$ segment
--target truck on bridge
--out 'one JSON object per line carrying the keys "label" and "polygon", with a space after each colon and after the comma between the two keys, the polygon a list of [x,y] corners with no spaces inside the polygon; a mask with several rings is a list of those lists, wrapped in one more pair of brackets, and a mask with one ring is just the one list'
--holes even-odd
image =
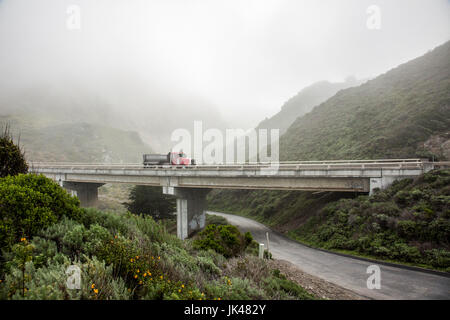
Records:
{"label": "truck on bridge", "polygon": [[173,165],[194,165],[196,164],[194,159],[188,158],[186,154],[182,150],[179,152],[170,152],[166,154],[143,154],[143,163],[144,167],[149,167],[157,165],[162,165],[166,164]]}

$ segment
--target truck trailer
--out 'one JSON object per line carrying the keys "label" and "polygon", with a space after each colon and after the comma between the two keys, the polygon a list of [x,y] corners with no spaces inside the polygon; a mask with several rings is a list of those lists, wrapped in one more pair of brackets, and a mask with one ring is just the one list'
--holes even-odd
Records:
{"label": "truck trailer", "polygon": [[143,154],[143,163],[144,167],[148,167],[158,165],[180,165],[184,166],[191,165],[195,165],[195,160],[187,157],[187,155],[182,151],[178,152],[170,152],[166,154]]}

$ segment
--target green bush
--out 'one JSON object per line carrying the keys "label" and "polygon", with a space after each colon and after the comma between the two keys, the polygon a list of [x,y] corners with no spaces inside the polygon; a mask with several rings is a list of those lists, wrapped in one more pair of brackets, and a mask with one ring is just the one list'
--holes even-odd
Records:
{"label": "green bush", "polygon": [[81,290],[69,289],[66,284],[68,276],[66,272],[69,265],[73,264],[68,258],[63,256],[62,261],[55,261],[45,266],[38,267],[34,260],[27,262],[24,272],[26,276],[24,282],[21,269],[15,266],[11,266],[4,280],[0,286],[0,299],[58,300],[67,299],[85,299],[102,300],[119,299],[123,300],[130,299],[131,295],[126,286],[124,281],[120,278],[114,277],[112,266],[106,266],[104,262],[99,261],[95,257],[91,259],[87,257],[85,263],[74,263],[81,268]]}
{"label": "green bush", "polygon": [[228,258],[241,254],[252,241],[251,236],[243,236],[235,226],[229,225],[217,225],[211,224],[198,234],[198,238],[193,243],[195,248],[205,250],[211,249],[219,253]]}
{"label": "green bush", "polygon": [[400,236],[406,239],[412,239],[415,237],[416,233],[416,222],[415,222],[411,220],[403,220],[397,222],[398,231]]}
{"label": "green bush", "polygon": [[443,249],[431,249],[433,250],[428,250],[425,252],[428,259],[434,267],[445,268],[446,268],[448,272],[450,268],[450,252]]}
{"label": "green bush", "polygon": [[3,248],[16,242],[23,237],[30,237],[35,234],[41,229],[46,227],[56,222],[64,216],[76,219],[82,215],[82,211],[79,207],[79,200],[69,194],[57,184],[51,180],[41,175],[29,174],[20,174],[16,176],[10,176],[0,179],[0,247]]}
{"label": "green bush", "polygon": [[2,130],[0,137],[0,178],[2,178],[10,175],[13,176],[19,174],[25,174],[28,170],[28,166],[25,160],[25,157],[23,152],[18,145],[15,144],[9,131],[9,127],[7,124]]}

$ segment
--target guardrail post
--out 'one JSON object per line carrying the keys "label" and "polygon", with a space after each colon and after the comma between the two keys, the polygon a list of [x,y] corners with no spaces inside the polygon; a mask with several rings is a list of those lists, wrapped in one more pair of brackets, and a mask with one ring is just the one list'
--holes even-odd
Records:
{"label": "guardrail post", "polygon": [[264,258],[264,245],[265,244],[261,243],[259,245],[259,258],[262,259]]}

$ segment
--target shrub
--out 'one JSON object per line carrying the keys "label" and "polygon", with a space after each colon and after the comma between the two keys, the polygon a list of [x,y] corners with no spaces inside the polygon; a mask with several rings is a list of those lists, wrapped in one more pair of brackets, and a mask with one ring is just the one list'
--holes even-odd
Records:
{"label": "shrub", "polygon": [[218,226],[213,224],[208,226],[198,234],[198,238],[193,243],[195,248],[206,250],[211,249],[223,255],[228,258],[242,253],[251,241],[249,242],[250,237],[244,237],[235,226],[229,225],[220,225]]}
{"label": "shrub", "polygon": [[411,220],[401,220],[403,221],[398,221],[397,225],[398,229],[398,232],[400,236],[406,239],[412,239],[415,237],[416,233],[416,222],[415,222]]}
{"label": "shrub", "polygon": [[434,249],[430,250],[426,250],[425,253],[432,266],[440,268],[444,268],[449,269],[450,267],[450,252],[443,249]]}
{"label": "shrub", "polygon": [[16,176],[10,176],[0,179],[0,198],[1,202],[0,211],[0,247],[4,247],[18,241],[22,237],[30,237],[35,234],[39,230],[48,226],[54,223],[64,216],[76,219],[81,216],[82,211],[79,207],[79,200],[69,194],[57,184],[51,180],[41,175],[27,174],[28,175],[20,174]]}
{"label": "shrub", "polygon": [[223,278],[206,283],[205,284],[205,290],[208,296],[215,297],[228,300],[256,300],[267,299],[265,292],[261,289],[256,287],[254,283],[248,279],[243,279],[235,277],[232,278],[224,277]]}
{"label": "shrub", "polygon": [[22,273],[21,269],[15,266],[11,266],[4,280],[0,285],[0,299],[29,299],[33,300],[78,299],[120,299],[122,300],[129,299],[131,295],[122,279],[113,276],[113,268],[100,261],[95,258],[86,258],[86,263],[74,263],[80,267],[81,273],[81,290],[69,289],[66,284],[68,276],[65,271],[73,263],[64,255],[62,261],[53,261],[47,266],[37,267],[34,261],[27,261],[25,269],[26,278],[22,289]]}
{"label": "shrub", "polygon": [[10,175],[13,176],[21,173],[24,174],[28,172],[28,166],[25,160],[24,154],[18,145],[15,144],[9,131],[9,127],[7,124],[2,131],[0,135],[0,178],[2,178]]}

